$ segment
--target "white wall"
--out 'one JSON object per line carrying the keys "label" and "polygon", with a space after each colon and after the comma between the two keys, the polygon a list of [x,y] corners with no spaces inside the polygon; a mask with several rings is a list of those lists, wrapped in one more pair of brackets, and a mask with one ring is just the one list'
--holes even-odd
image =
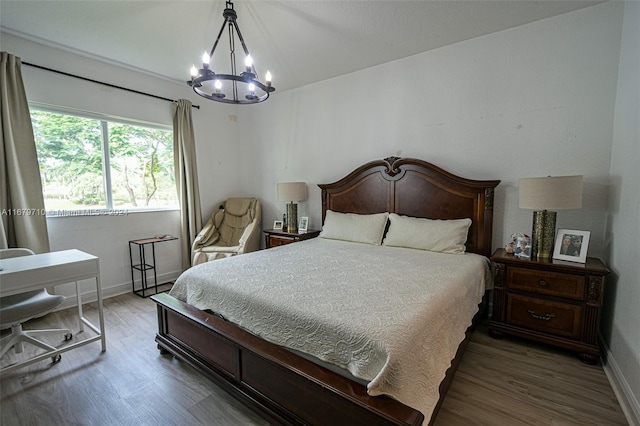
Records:
{"label": "white wall", "polygon": [[626,394],[628,412],[635,417],[635,424],[640,424],[640,232],[640,167],[640,72],[640,2],[626,2],[621,47],[610,173],[610,192],[606,236],[606,258],[612,274],[606,281],[604,322],[601,330],[609,348],[608,371],[613,375],[623,399]]}
{"label": "white wall", "polygon": [[310,199],[299,204],[299,215],[309,214],[312,228],[320,226],[321,207],[320,192],[315,184],[333,182],[363,163],[393,155],[421,158],[462,176],[474,179],[499,179],[503,181],[496,190],[493,247],[503,246],[512,232],[531,232],[532,211],[518,209],[517,184],[520,177],[583,174],[585,178],[583,209],[558,212],[558,227],[592,231],[589,255],[602,256],[617,70],[623,4],[608,3],[482,37],[275,95],[268,102],[270,107],[243,110],[239,117],[243,155],[252,162],[242,166],[257,172],[243,176],[245,186],[254,188],[258,196],[264,200],[265,225],[282,216],[284,204],[276,202],[276,182],[300,179],[309,183]]}

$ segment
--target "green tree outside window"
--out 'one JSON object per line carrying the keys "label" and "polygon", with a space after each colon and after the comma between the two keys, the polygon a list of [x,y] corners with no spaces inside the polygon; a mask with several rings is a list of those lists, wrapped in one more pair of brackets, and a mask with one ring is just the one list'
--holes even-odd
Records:
{"label": "green tree outside window", "polygon": [[65,210],[106,209],[126,209],[176,207],[177,202],[174,173],[172,132],[169,130],[39,110],[32,110],[31,114],[42,181],[46,210],[53,213]]}

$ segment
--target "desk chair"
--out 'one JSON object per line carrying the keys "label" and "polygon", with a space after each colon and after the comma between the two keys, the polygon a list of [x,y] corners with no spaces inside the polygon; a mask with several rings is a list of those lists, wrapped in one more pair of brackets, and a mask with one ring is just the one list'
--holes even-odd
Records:
{"label": "desk chair", "polygon": [[[56,350],[56,348],[33,337],[35,336],[64,333],[65,341],[71,340],[72,335],[69,329],[29,330],[23,330],[22,324],[31,319],[45,315],[61,304],[65,300],[65,296],[49,294],[46,289],[42,289],[0,298],[0,330],[11,328],[11,333],[0,340],[0,358],[5,355],[10,348],[15,346],[15,352],[20,354],[23,350],[23,342],[29,343],[50,352]],[[35,254],[32,250],[21,248],[0,249],[0,259],[31,255]],[[51,358],[53,362],[59,362],[62,356],[59,354]]]}

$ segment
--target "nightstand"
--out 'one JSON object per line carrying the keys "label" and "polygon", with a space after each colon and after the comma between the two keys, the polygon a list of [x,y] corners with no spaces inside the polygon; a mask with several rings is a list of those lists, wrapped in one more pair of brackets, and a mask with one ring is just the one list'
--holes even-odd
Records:
{"label": "nightstand", "polygon": [[292,243],[309,239],[317,237],[321,231],[317,230],[309,230],[305,232],[301,233],[291,233],[280,230],[268,229],[263,231],[265,234],[265,244],[266,248],[270,248]]}
{"label": "nightstand", "polygon": [[503,249],[497,249],[491,258],[494,269],[493,313],[489,325],[489,333],[492,337],[499,338],[505,334],[523,337],[578,352],[579,358],[585,363],[596,364],[600,356],[600,348],[597,341],[597,337],[602,299],[604,277],[610,272],[599,259],[588,257],[585,264],[548,259],[521,259],[509,254]]}

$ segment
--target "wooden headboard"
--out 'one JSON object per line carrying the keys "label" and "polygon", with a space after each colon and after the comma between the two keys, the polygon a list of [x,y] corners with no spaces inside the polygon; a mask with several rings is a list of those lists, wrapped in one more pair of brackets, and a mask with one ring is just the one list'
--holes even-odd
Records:
{"label": "wooden headboard", "polygon": [[470,218],[472,222],[466,243],[467,251],[487,256],[491,256],[492,244],[493,198],[494,190],[500,180],[482,181],[466,179],[452,174],[426,161],[410,158],[389,157],[382,160],[370,162],[359,167],[345,177],[334,183],[318,185],[322,191],[322,221],[324,222],[327,210],[346,213],[369,214],[387,212],[414,217],[437,219],[451,219]]}

